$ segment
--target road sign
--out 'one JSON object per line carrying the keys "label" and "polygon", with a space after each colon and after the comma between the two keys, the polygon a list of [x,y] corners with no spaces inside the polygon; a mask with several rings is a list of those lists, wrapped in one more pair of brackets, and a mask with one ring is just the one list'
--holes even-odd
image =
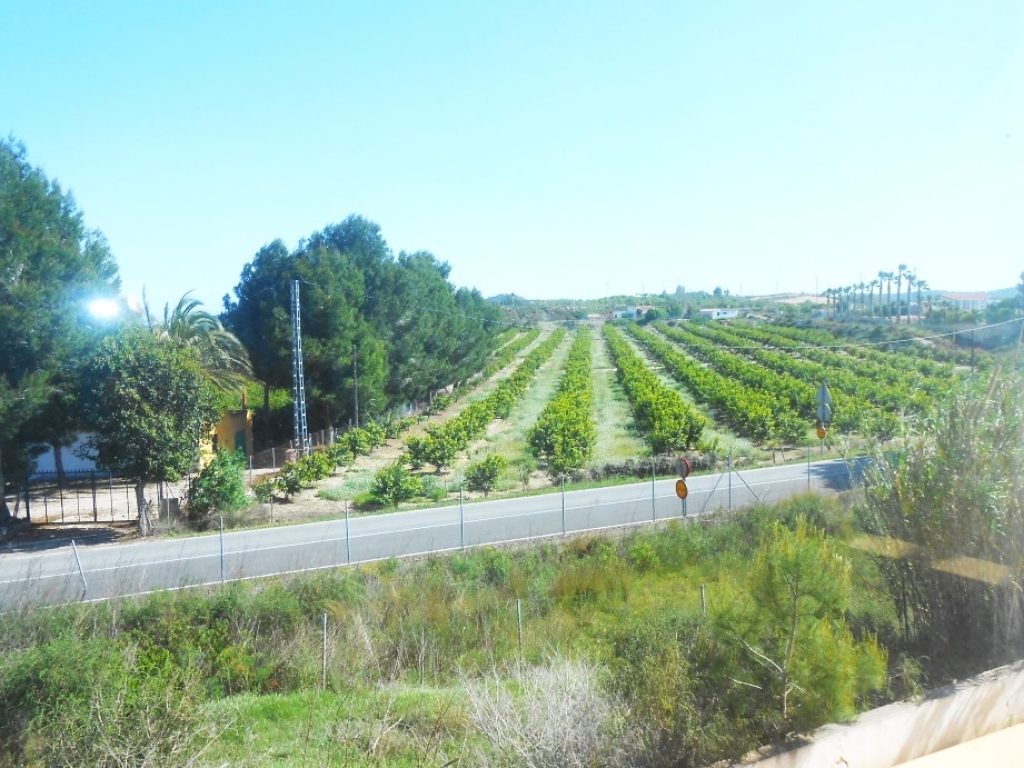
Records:
{"label": "road sign", "polygon": [[816,431],[817,435],[820,439],[825,439],[826,435],[827,435],[827,431],[825,427],[819,424]]}
{"label": "road sign", "polygon": [[688,495],[688,488],[685,480],[681,479],[676,481],[675,489],[677,496],[681,499],[686,499]]}
{"label": "road sign", "polygon": [[692,468],[691,464],[687,458],[681,456],[676,459],[675,466],[677,473],[681,479],[685,480],[690,473]]}
{"label": "road sign", "polygon": [[830,405],[824,403],[819,403],[817,406],[817,417],[818,421],[824,424],[830,422],[832,414]]}
{"label": "road sign", "polygon": [[823,424],[827,423],[831,420],[832,412],[832,399],[828,389],[826,383],[822,381],[816,395],[817,416],[819,421]]}

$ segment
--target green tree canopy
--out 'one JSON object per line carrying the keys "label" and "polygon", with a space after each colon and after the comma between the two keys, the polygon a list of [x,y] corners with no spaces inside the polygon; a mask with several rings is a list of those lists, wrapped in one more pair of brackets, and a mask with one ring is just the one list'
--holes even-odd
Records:
{"label": "green tree canopy", "polygon": [[855,638],[844,617],[852,595],[851,567],[836,550],[834,542],[800,516],[793,530],[777,521],[761,543],[750,570],[749,599],[725,611],[718,619],[736,632],[751,665],[746,682],[777,706],[779,736],[794,730],[801,731],[820,723],[844,719],[855,713],[857,700],[884,684],[886,657],[873,636]]}
{"label": "green tree canopy", "polygon": [[83,411],[92,434],[87,446],[87,455],[101,466],[135,480],[141,527],[144,535],[147,531],[145,484],[177,480],[198,463],[201,439],[207,434],[217,418],[216,400],[213,385],[203,369],[197,350],[165,342],[143,328],[128,328],[118,335],[107,338],[84,368],[81,381]]}
{"label": "green tree canopy", "polygon": [[27,469],[32,444],[65,441],[76,426],[73,406],[75,366],[100,334],[86,308],[91,299],[114,296],[119,286],[116,267],[102,234],[87,229],[71,195],[28,162],[25,147],[12,139],[0,140],[0,488],[4,483],[4,470],[16,475]]}
{"label": "green tree canopy", "polygon": [[397,405],[426,399],[439,390],[465,380],[482,367],[493,346],[500,311],[473,290],[454,288],[448,280],[449,266],[424,251],[393,257],[377,225],[357,215],[313,234],[291,254],[279,240],[263,248],[244,269],[233,299],[225,297],[224,323],[248,349],[256,376],[267,384],[282,387],[291,385],[290,282],[299,279],[306,391],[311,423],[322,428],[356,422],[357,385],[360,423]]}

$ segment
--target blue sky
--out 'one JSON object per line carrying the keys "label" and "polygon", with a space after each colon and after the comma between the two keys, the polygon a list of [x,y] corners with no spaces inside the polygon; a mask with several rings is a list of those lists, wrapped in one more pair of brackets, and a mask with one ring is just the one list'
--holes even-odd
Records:
{"label": "blue sky", "polygon": [[1018,0],[966,2],[533,2],[157,2],[0,0],[0,133],[24,141],[31,161],[73,192],[88,225],[107,235],[128,294],[146,293],[157,308],[188,290],[216,310],[258,248],[279,237],[289,245],[355,212],[377,222],[393,251],[423,249],[452,264],[451,281],[492,294],[511,291],[530,298],[594,298],[611,294],[723,288],[746,294],[813,290],[859,282],[905,262],[935,289],[986,290],[1015,286],[1024,267],[1024,7]]}

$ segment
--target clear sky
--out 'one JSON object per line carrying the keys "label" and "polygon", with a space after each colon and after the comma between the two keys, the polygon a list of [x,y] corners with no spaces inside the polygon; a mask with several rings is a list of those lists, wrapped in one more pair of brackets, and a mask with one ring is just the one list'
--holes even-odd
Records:
{"label": "clear sky", "polygon": [[0,133],[24,141],[31,161],[73,192],[88,225],[106,234],[129,295],[145,288],[155,309],[190,289],[214,311],[259,247],[279,237],[293,249],[302,238],[355,212],[378,223],[394,252],[425,249],[451,264],[454,284],[536,298],[595,298],[611,294],[723,288],[745,294],[814,290],[860,282],[905,262],[934,289],[988,290],[1015,286],[1024,265],[1024,5],[1020,0],[887,0],[858,2],[598,1],[433,2],[65,0],[0,0]]}

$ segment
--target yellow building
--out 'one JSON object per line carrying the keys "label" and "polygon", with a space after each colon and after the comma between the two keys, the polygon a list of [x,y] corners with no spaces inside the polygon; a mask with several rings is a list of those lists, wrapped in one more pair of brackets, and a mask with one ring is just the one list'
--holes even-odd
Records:
{"label": "yellow building", "polygon": [[238,452],[242,452],[247,459],[253,454],[253,411],[247,408],[237,410],[225,410],[220,420],[215,426],[201,448],[201,464],[205,466],[217,450],[226,450]]}

